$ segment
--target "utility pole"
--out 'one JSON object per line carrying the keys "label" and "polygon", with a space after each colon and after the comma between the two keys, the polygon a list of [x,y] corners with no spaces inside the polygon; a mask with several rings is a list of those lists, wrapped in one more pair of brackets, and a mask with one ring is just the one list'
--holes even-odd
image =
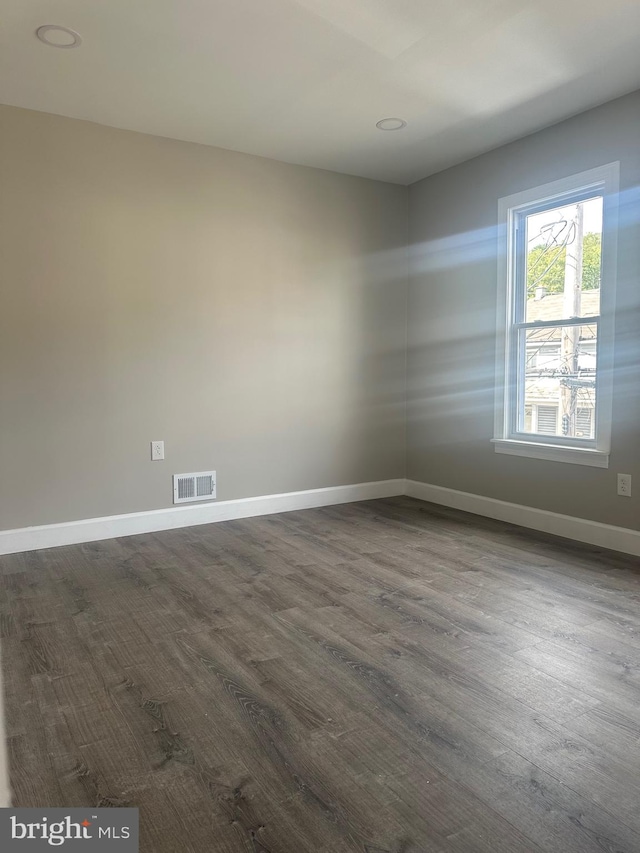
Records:
{"label": "utility pole", "polygon": [[[568,375],[566,380],[560,379],[560,404],[562,419],[562,435],[576,436],[577,394],[578,355],[580,334],[580,325],[562,327],[561,338],[561,370]],[[583,262],[583,246],[584,216],[582,203],[577,203],[574,216],[574,238],[567,244],[566,249],[563,304],[563,317],[572,318],[581,317],[581,297]]]}

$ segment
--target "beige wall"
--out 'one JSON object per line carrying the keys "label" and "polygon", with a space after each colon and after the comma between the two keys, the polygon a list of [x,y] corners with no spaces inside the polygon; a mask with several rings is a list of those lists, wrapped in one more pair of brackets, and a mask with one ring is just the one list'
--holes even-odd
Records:
{"label": "beige wall", "polygon": [[[165,507],[172,502],[171,473],[215,469],[218,473],[218,497],[225,499],[404,476],[407,188],[275,162],[222,150],[133,133],[6,106],[0,110],[1,225],[0,398],[0,529]],[[166,461],[149,461],[151,439],[166,441]]]}
{"label": "beige wall", "polygon": [[[640,93],[635,93],[414,184],[410,189],[410,268],[408,351],[408,478],[620,526],[640,529]],[[498,198],[616,160],[620,160],[621,194],[621,228],[618,243],[618,272],[612,453],[608,470],[496,454],[490,442],[493,433],[497,262],[496,226]],[[634,494],[631,499],[616,496],[616,472],[632,473]]]}

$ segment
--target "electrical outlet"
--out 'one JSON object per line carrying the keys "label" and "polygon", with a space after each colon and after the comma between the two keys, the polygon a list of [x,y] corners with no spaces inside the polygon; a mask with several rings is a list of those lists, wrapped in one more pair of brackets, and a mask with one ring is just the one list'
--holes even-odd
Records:
{"label": "electrical outlet", "polygon": [[162,460],[165,458],[164,453],[164,441],[151,441],[151,457],[152,461]]}
{"label": "electrical outlet", "polygon": [[617,494],[621,496],[631,497],[631,483],[632,479],[630,474],[620,474],[620,472],[617,476]]}

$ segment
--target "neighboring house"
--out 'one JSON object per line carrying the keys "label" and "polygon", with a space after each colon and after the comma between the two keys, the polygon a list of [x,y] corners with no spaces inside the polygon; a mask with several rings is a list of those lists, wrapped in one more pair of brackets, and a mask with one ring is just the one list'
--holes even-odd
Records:
{"label": "neighboring house", "polygon": [[[524,432],[563,435],[562,412],[562,400],[563,388],[569,386],[576,389],[576,433],[578,437],[593,438],[595,430],[595,379],[597,344],[597,325],[587,321],[580,328],[575,341],[576,365],[570,365],[567,356],[563,355],[562,326],[533,330],[527,339],[526,352],[525,413]],[[527,301],[527,321],[554,320],[562,316],[564,293],[545,294],[539,290],[536,297]],[[600,314],[600,289],[583,291],[581,295],[581,315],[587,318]]]}

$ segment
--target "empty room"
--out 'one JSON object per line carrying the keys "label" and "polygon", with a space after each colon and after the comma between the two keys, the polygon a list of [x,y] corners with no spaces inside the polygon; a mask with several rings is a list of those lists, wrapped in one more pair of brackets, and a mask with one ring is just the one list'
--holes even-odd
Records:
{"label": "empty room", "polygon": [[3,0],[0,41],[0,851],[165,853],[640,853],[640,4],[626,0],[504,0],[22,0]]}

